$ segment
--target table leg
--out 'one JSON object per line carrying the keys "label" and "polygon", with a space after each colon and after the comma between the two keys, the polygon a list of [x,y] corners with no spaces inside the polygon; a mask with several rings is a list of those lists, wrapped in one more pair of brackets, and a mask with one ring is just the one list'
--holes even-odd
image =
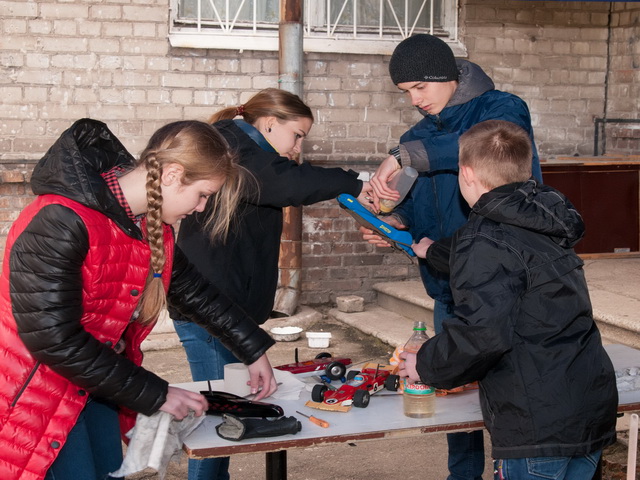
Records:
{"label": "table leg", "polygon": [[286,449],[281,451],[273,452],[266,452],[266,480],[287,480],[287,453]]}

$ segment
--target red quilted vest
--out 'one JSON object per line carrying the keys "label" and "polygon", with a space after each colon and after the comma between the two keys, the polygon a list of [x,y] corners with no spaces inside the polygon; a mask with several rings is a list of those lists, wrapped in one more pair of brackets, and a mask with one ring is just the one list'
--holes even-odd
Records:
{"label": "red quilted vest", "polygon": [[[9,253],[14,242],[36,213],[46,205],[59,204],[69,207],[78,214],[86,226],[89,238],[89,248],[82,270],[84,281],[83,303],[85,312],[81,320],[83,327],[97,339],[109,345],[115,345],[126,330],[127,357],[139,366],[143,362],[140,344],[153,328],[135,323],[126,329],[143,290],[149,267],[149,248],[146,242],[134,239],[127,235],[113,222],[99,212],[57,195],[42,195],[26,208],[14,224],[7,238],[2,276],[0,278],[0,353],[2,365],[0,373],[0,479],[5,480],[41,480],[57,455],[87,400],[86,392],[45,366],[36,362],[17,335],[9,294]],[[173,260],[173,234],[169,226],[165,226],[166,263],[163,278],[167,289]],[[121,411],[121,423],[123,433],[134,425],[135,412]]]}

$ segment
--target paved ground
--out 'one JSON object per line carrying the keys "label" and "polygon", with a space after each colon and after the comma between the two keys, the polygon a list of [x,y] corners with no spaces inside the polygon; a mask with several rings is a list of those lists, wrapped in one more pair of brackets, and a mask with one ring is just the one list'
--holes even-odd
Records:
{"label": "paved ground", "polygon": [[[288,466],[289,478],[293,480],[324,480],[328,479],[353,480],[381,478],[397,478],[401,470],[403,480],[444,480],[447,475],[446,462],[447,456],[446,435],[438,434],[422,438],[398,439],[391,441],[371,441],[339,446],[316,447],[303,450],[288,451]],[[332,331],[331,345],[327,350],[335,356],[344,355],[356,362],[374,361],[387,362],[391,352],[389,346],[339,322],[323,319],[312,327],[314,331]],[[171,382],[184,382],[190,379],[187,363],[181,347],[166,350],[146,352],[144,366],[157,373]],[[263,454],[234,455],[231,461],[231,480],[258,480],[264,478],[265,467]],[[313,358],[320,351],[308,348],[306,338],[294,342],[278,343],[269,352],[269,357],[273,365],[288,363],[294,360],[294,348],[299,348],[299,358]],[[179,464],[171,464],[166,480],[187,479],[186,458]],[[158,475],[152,472],[145,472],[128,478],[128,480],[158,479]],[[490,459],[488,456],[484,479],[490,479]]]}

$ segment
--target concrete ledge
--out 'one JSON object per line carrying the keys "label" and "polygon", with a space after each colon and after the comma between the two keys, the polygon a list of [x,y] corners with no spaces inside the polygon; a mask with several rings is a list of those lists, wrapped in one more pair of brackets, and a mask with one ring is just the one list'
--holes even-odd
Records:
{"label": "concrete ledge", "polygon": [[602,259],[598,258],[586,259],[584,269],[590,293],[594,318],[602,334],[604,340],[608,343],[619,343],[640,349],[640,258]]}
{"label": "concrete ledge", "polygon": [[615,343],[627,345],[633,348],[640,349],[640,301],[634,298],[605,291],[597,291],[590,291],[593,309],[593,315],[605,343]]}
{"label": "concrete ledge", "polygon": [[412,320],[424,320],[427,326],[428,330],[433,331],[433,316],[434,300],[428,296],[421,281],[402,281],[400,282],[387,282],[375,284],[373,287],[377,294],[377,305],[382,308],[395,313]]}
{"label": "concrete ledge", "polygon": [[640,300],[623,294],[619,294],[601,290],[597,290],[590,288],[590,293],[592,304],[594,317],[597,321],[623,328],[635,334],[640,334]]}
{"label": "concrete ledge", "polygon": [[[345,313],[332,308],[329,313],[332,317],[361,331],[371,335],[395,347],[404,343],[408,337],[407,332],[411,332],[413,320],[420,318],[426,320],[428,328],[433,332],[432,314],[434,301],[427,296],[420,281],[407,281],[405,282],[388,282],[375,284],[374,288],[378,293],[378,304],[365,306],[365,311],[358,313]],[[593,308],[593,315],[605,343],[617,343],[640,349],[640,301],[623,289],[618,293],[590,286],[590,292]]]}

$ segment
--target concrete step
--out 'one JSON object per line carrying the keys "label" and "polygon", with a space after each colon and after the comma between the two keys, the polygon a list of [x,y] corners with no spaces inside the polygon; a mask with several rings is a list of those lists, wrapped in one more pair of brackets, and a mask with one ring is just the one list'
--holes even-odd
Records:
{"label": "concrete step", "polygon": [[327,313],[331,317],[362,332],[377,338],[395,348],[400,345],[404,345],[412,333],[413,324],[414,320],[383,308],[373,304],[366,307],[364,312],[347,313],[342,312],[337,309],[332,309]]}
{"label": "concrete step", "polygon": [[377,305],[382,308],[413,320],[424,320],[427,324],[427,328],[433,332],[433,316],[434,300],[428,296],[421,281],[403,281],[401,282],[386,282],[374,284],[373,288],[377,293]]}
{"label": "concrete step", "polygon": [[[628,258],[626,259],[594,259],[585,261],[585,272],[592,301],[594,317],[602,334],[605,343],[618,343],[640,348],[640,258]],[[391,345],[396,346],[404,343],[410,334],[414,319],[420,319],[426,322],[429,333],[433,335],[433,301],[426,293],[420,280],[395,282],[384,282],[373,285],[377,295],[377,303],[366,305],[364,312],[354,313],[346,313],[333,309],[328,313],[335,318],[366,333],[370,334]],[[173,324],[164,317],[143,344],[143,350],[152,350],[177,346],[179,341],[173,330]],[[271,319],[262,327],[268,330],[273,326],[286,325],[297,325],[306,330],[321,314],[313,309],[302,305],[296,315],[282,319]]]}
{"label": "concrete step", "polygon": [[[429,334],[433,335],[433,301],[426,293],[420,281],[381,282],[373,286],[374,290],[378,292],[377,304],[365,305],[365,312],[347,313],[332,308],[329,313],[334,318],[394,346],[404,343],[410,334],[414,320],[420,319],[426,321]],[[614,282],[611,273],[587,269],[587,276],[593,309],[593,315],[605,344],[617,343],[640,349],[640,299],[637,298],[636,283],[631,281],[631,286],[621,284],[620,280]],[[634,268],[626,265],[625,268]]]}
{"label": "concrete step", "polygon": [[161,350],[173,348],[180,346],[180,342],[174,328],[173,323],[166,309],[159,317],[157,322],[149,336],[141,343],[141,351],[148,351]]}
{"label": "concrete step", "polygon": [[329,311],[328,315],[350,326],[374,337],[394,347],[404,345],[412,333],[414,321],[421,320],[426,323],[429,336],[433,336],[433,308],[434,302],[426,293],[421,281],[404,281],[400,282],[385,282],[376,284],[372,287],[377,293],[377,304],[370,304],[365,306],[365,310],[361,312],[346,313],[334,308]]}

